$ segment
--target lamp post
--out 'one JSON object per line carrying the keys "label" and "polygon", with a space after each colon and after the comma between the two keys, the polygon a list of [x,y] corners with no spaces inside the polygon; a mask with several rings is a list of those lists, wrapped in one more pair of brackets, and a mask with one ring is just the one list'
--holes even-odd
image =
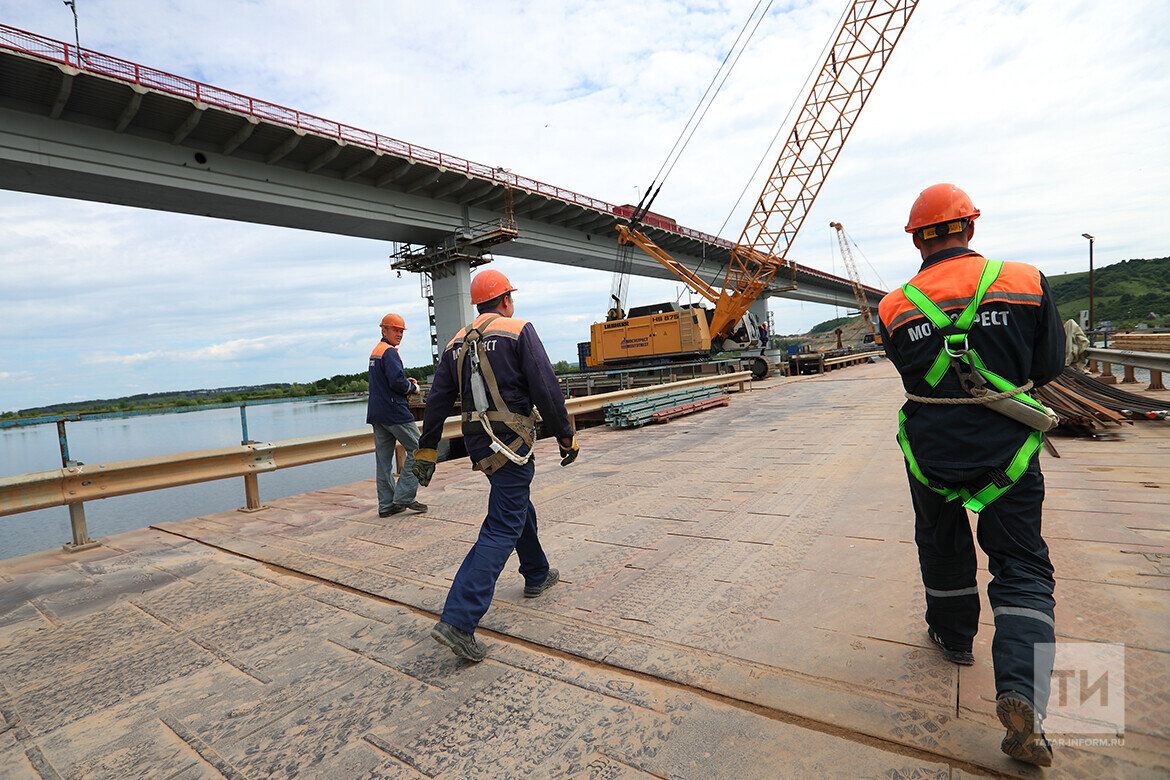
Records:
{"label": "lamp post", "polygon": [[78,19],[78,15],[76,5],[76,0],[63,0],[63,4],[71,10],[74,19],[75,33],[75,41],[76,45],[75,54],[76,65],[81,68],[81,54],[79,38]]}
{"label": "lamp post", "polygon": [[1094,327],[1094,271],[1093,252],[1094,236],[1084,232],[1081,236],[1089,241],[1089,300],[1088,329],[1091,333]]}

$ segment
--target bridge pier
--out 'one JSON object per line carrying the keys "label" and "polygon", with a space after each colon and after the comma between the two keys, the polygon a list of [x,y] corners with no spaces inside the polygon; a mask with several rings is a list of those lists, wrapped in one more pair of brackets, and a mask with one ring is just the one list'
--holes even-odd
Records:
{"label": "bridge pier", "polygon": [[763,293],[751,306],[748,311],[752,314],[761,322],[769,325],[769,338],[774,335],[771,330],[768,318],[768,295]]}
{"label": "bridge pier", "polygon": [[441,356],[442,351],[460,329],[471,322],[475,316],[470,297],[470,286],[471,264],[466,260],[455,260],[437,267],[431,271],[432,279],[437,341]]}

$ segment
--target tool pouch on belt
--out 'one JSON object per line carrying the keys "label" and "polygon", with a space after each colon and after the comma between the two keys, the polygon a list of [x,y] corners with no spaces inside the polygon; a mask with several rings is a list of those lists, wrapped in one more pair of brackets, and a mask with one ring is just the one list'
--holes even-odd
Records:
{"label": "tool pouch on belt", "polygon": [[[462,417],[462,430],[465,435],[483,432],[491,438],[493,454],[478,461],[472,467],[489,476],[509,462],[524,464],[529,461],[536,436],[537,413],[523,415],[511,411],[503,400],[489,359],[479,359],[478,346],[483,336],[482,329],[500,316],[496,315],[484,321],[480,326],[469,328],[456,359],[457,376],[464,410]],[[470,353],[473,365],[471,404],[462,393],[464,360]],[[495,409],[488,409],[488,396]],[[521,448],[526,447],[527,451],[521,455]]]}

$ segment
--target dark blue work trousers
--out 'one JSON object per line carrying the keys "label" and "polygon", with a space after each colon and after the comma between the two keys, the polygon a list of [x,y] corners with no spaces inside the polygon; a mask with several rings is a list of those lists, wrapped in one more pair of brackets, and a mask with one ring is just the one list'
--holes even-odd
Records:
{"label": "dark blue work trousers", "polygon": [[[549,563],[537,537],[537,514],[529,498],[534,472],[534,461],[521,466],[510,462],[488,477],[491,486],[487,512],[477,540],[465,558],[455,577],[444,606],[440,620],[464,632],[473,633],[491,603],[497,581],[513,550],[518,553],[520,574],[524,577],[526,586],[542,584],[549,573]],[[471,453],[474,461],[489,453]]]}
{"label": "dark blue work trousers", "polygon": [[[1053,567],[1040,529],[1045,480],[1035,459],[1019,481],[1005,494],[985,508],[978,516],[977,539],[988,558],[992,579],[987,589],[996,627],[991,650],[998,696],[1011,690],[1023,695],[1043,714],[1047,703],[1052,661],[1050,644],[1055,642]],[[926,597],[926,622],[950,648],[970,650],[977,631],[980,607],[976,578],[977,562],[969,518],[959,501],[949,502],[910,475],[909,479],[915,515],[915,534]],[[927,473],[944,484],[980,488],[989,481],[960,474]]]}

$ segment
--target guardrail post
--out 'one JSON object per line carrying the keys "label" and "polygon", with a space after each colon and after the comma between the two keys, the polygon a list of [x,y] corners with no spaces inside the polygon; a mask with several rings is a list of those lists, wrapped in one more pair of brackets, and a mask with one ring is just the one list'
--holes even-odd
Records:
{"label": "guardrail post", "polygon": [[[83,502],[68,504],[70,520],[72,541],[63,545],[62,549],[67,552],[76,552],[96,547],[99,543],[91,539],[88,535],[85,511]],[[63,468],[67,469],[84,464],[71,460],[69,451],[65,424],[65,420],[60,419],[56,421],[58,434],[59,446]]]}
{"label": "guardrail post", "polygon": [[1087,359],[1086,368],[1086,373],[1097,373],[1097,360],[1089,358],[1091,359]]}
{"label": "guardrail post", "polygon": [[1098,379],[1108,384],[1112,384],[1116,383],[1116,377],[1112,372],[1112,365],[1110,362],[1102,361],[1101,375]]}
{"label": "guardrail post", "polygon": [[1124,366],[1122,383],[1128,384],[1137,382],[1134,372],[1134,366],[1128,364]]}
{"label": "guardrail post", "polygon": [[[258,479],[258,475],[253,472],[244,475],[245,497],[245,506],[236,511],[247,513],[255,512],[267,508],[260,502]],[[241,444],[246,446],[254,443],[249,439],[246,409],[246,404],[240,404],[241,433]]]}
{"label": "guardrail post", "polygon": [[241,403],[240,408],[241,432],[241,445],[247,445],[251,443],[248,433],[246,410],[246,405]]}
{"label": "guardrail post", "polygon": [[246,506],[238,509],[237,511],[248,513],[258,511],[266,507],[261,504],[259,496],[258,477],[256,473],[251,473],[244,476]]}
{"label": "guardrail post", "polygon": [[1150,370],[1150,383],[1147,389],[1151,391],[1164,390],[1166,389],[1162,382],[1162,371]]}

